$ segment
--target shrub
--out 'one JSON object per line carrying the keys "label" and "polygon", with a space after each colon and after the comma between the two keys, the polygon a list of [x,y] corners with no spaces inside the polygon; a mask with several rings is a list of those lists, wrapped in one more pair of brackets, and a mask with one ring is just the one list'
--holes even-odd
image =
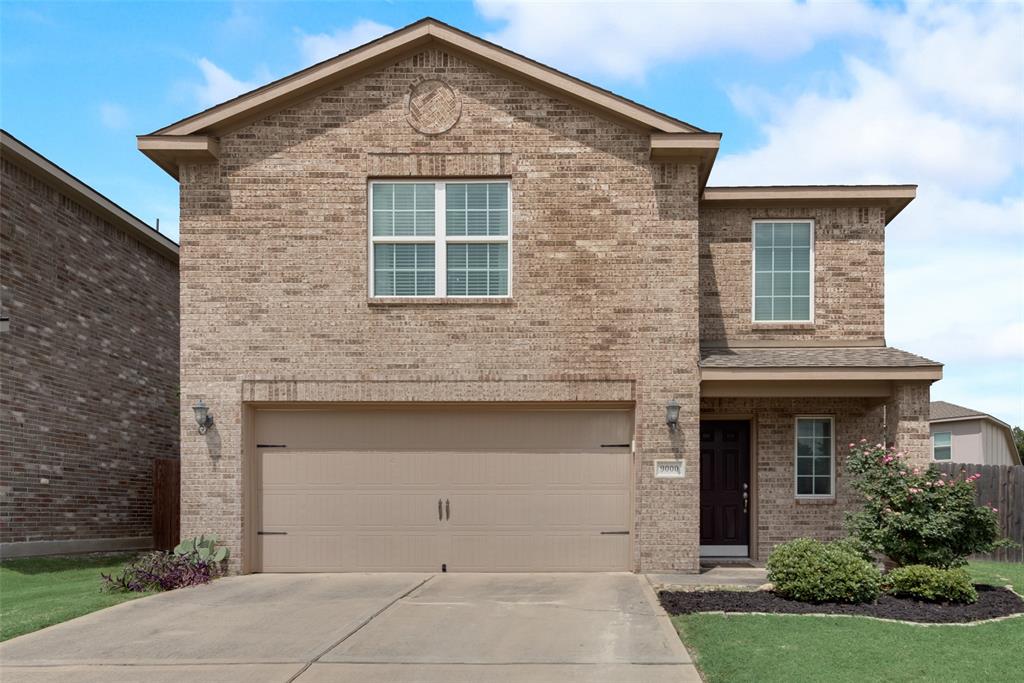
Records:
{"label": "shrub", "polygon": [[219,574],[219,568],[216,564],[191,557],[156,551],[144,555],[129,563],[120,573],[111,575],[101,574],[105,589],[112,592],[142,592],[154,590],[169,590],[208,583]]}
{"label": "shrub", "polygon": [[909,565],[894,569],[885,576],[885,584],[889,593],[898,597],[907,597],[932,602],[974,603],[978,596],[967,571],[961,568],[953,569],[942,569],[924,565]]}
{"label": "shrub", "polygon": [[860,444],[851,444],[846,468],[855,476],[852,486],[863,498],[863,509],[847,516],[847,529],[870,550],[883,553],[898,565],[923,564],[943,568],[963,566],[970,554],[984,553],[1013,544],[1001,539],[994,509],[975,504],[974,475],[965,479],[949,478],[932,465],[925,469],[912,467],[903,460],[903,454],[862,440]]}
{"label": "shrub", "polygon": [[827,544],[811,539],[798,539],[777,546],[767,559],[768,579],[773,583],[775,592],[784,597],[795,600],[814,603],[827,602],[854,603],[873,602],[881,591],[881,573],[875,566],[862,557],[845,542]]}
{"label": "shrub", "polygon": [[212,535],[183,540],[171,553],[159,551],[146,554],[129,563],[119,574],[101,574],[106,591],[143,592],[153,590],[169,590],[208,583],[221,573],[222,564],[228,556],[228,549],[222,546],[217,548],[217,537]]}

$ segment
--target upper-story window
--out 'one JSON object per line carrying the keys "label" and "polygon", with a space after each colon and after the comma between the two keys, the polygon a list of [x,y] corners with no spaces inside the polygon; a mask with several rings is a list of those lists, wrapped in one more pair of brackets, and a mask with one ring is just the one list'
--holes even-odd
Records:
{"label": "upper-story window", "polygon": [[814,228],[813,221],[755,221],[753,225],[753,322],[811,322],[813,318],[813,298]]}
{"label": "upper-story window", "polygon": [[938,460],[951,460],[951,432],[937,432],[932,435],[933,445],[933,459]]}
{"label": "upper-story window", "polygon": [[370,290],[373,297],[508,297],[510,288],[510,184],[506,181],[373,181],[370,185]]}

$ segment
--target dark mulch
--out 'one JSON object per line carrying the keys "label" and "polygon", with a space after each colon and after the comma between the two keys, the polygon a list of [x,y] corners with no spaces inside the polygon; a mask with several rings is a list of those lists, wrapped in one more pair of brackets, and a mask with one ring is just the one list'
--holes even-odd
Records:
{"label": "dark mulch", "polygon": [[882,595],[875,604],[852,605],[832,603],[813,604],[789,600],[767,591],[700,591],[684,592],[660,591],[659,596],[662,605],[670,615],[704,612],[755,612],[789,614],[832,614],[866,616],[926,623],[962,623],[1024,613],[1024,600],[1005,588],[977,585],[978,602],[966,605],[931,603]]}

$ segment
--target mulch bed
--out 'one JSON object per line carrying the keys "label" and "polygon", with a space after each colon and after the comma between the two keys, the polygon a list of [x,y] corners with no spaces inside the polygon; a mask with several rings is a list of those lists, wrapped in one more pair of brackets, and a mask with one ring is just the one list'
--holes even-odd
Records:
{"label": "mulch bed", "polygon": [[1024,600],[1010,590],[977,584],[978,602],[969,605],[931,603],[883,595],[873,604],[852,605],[832,603],[813,604],[788,600],[768,591],[660,591],[659,598],[662,605],[670,615],[688,614],[702,612],[754,612],[788,614],[830,614],[864,616],[924,623],[964,623],[1024,613]]}

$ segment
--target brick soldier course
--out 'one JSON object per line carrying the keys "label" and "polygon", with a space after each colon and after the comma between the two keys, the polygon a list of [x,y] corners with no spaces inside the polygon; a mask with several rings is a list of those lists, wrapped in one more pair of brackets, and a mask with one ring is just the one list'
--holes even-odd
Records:
{"label": "brick soldier course", "polygon": [[[826,378],[782,378],[787,398],[767,396],[702,397],[701,345],[861,346],[882,352],[884,224],[913,196],[875,189],[857,198],[830,189],[819,199],[714,199],[705,187],[718,137],[564,76],[433,20],[424,20],[373,43],[139,139],[140,148],[181,182],[182,534],[217,532],[231,548],[233,568],[247,572],[257,564],[252,423],[254,407],[266,404],[337,406],[368,403],[565,404],[609,401],[630,404],[634,414],[632,569],[640,571],[695,571],[699,564],[700,476],[698,427],[702,417],[741,414],[757,425],[753,469],[760,506],[751,557],[762,558],[773,544],[796,535],[834,536],[847,498],[841,467],[835,504],[797,505],[793,498],[793,415],[806,410],[835,414],[839,442],[891,428],[893,439],[921,453],[920,421],[927,435],[927,387],[940,370],[934,362],[911,368],[888,367],[854,382],[861,397],[837,386],[828,373],[876,372],[874,368],[823,367]],[[419,179],[501,178],[511,182],[509,298],[375,299],[368,289],[368,182],[380,178]],[[812,324],[761,326],[750,323],[751,219],[788,216],[815,219],[815,320]],[[207,435],[198,434],[189,407],[200,398],[210,406],[216,421]],[[684,459],[687,475],[681,480],[654,478],[655,459]],[[666,404],[674,398],[681,405],[678,430],[666,429]],[[884,421],[891,394],[905,398],[896,423]],[[914,391],[893,390],[896,374],[913,377]],[[734,368],[717,368],[718,396]],[[813,385],[807,396],[792,393]]]}
{"label": "brick soldier course", "polygon": [[4,132],[2,142],[0,298],[0,376],[0,551],[4,556],[150,546],[152,535],[152,459],[178,456],[178,269],[176,245]]}

